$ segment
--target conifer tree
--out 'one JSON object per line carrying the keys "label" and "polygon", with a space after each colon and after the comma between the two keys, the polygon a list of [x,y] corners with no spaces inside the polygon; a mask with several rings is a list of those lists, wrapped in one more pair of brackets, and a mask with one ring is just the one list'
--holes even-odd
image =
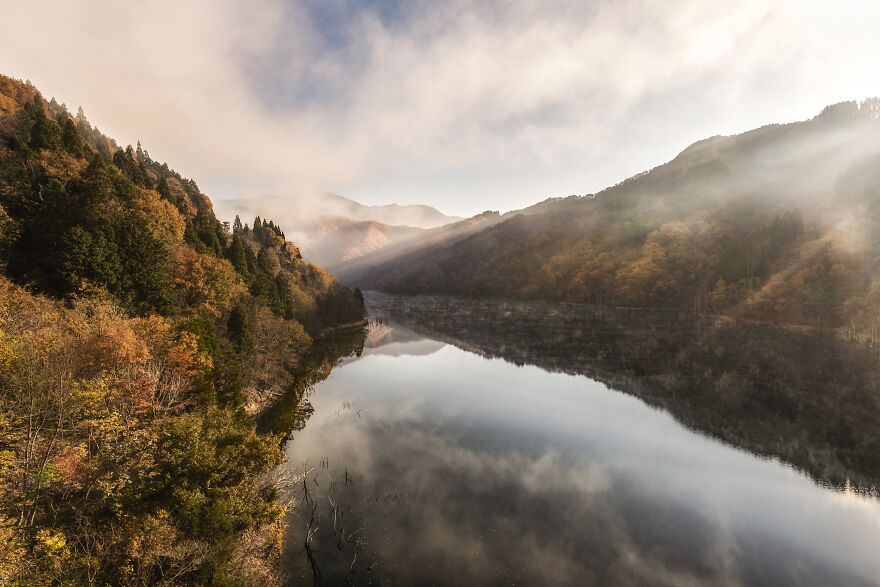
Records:
{"label": "conifer tree", "polygon": [[62,144],[67,152],[75,156],[82,156],[85,151],[82,139],[72,119],[66,117],[62,129]]}

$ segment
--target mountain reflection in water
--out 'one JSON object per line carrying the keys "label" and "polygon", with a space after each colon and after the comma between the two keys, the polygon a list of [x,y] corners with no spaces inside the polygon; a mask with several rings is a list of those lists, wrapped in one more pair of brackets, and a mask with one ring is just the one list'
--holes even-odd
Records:
{"label": "mountain reflection in water", "polygon": [[[366,298],[374,320],[362,352],[356,347],[333,371],[331,358],[312,392],[300,387],[292,405],[308,405],[310,418],[300,416],[288,448],[290,466],[307,473],[305,501],[290,515],[284,562],[294,583],[413,585],[879,585],[880,505],[872,492],[878,479],[876,357],[828,338],[760,327],[695,320],[675,314],[605,311],[560,305],[370,295]],[[303,546],[308,534],[313,564]]]}

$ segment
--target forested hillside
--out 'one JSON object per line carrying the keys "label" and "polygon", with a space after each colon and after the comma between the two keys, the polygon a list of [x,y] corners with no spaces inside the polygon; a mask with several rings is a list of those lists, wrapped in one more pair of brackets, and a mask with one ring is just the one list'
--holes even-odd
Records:
{"label": "forested hillside", "polygon": [[222,224],[197,184],[151,158],[141,146],[121,148],[90,125],[81,109],[75,116],[54,101],[47,102],[31,84],[0,76],[0,395],[0,584],[276,584],[280,579],[271,559],[278,554],[283,507],[274,470],[283,458],[280,436],[257,434],[252,415],[284,390],[314,341],[330,328],[364,319],[361,293],[339,286],[323,269],[303,261],[296,246],[286,241],[281,227],[259,217],[250,224]]}
{"label": "forested hillside", "polygon": [[444,246],[420,247],[374,265],[349,270],[346,280],[359,286],[405,293],[444,293],[465,295],[549,299],[639,307],[673,307],[790,323],[832,326],[852,324],[874,329],[880,313],[880,100],[834,105],[812,120],[784,125],[773,125],[733,137],[716,137],[694,144],[668,163],[594,195],[550,200]]}

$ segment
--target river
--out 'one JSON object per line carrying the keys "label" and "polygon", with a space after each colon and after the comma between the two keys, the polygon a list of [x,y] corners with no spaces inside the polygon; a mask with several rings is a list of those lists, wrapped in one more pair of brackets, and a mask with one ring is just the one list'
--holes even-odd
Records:
{"label": "river", "polygon": [[290,431],[287,463],[298,478],[298,505],[289,515],[283,559],[291,584],[356,585],[690,585],[845,586],[880,585],[880,529],[877,358],[867,350],[853,348],[831,338],[675,314],[650,314],[548,304],[366,295],[372,321],[364,339],[338,356],[322,357],[323,371],[293,392],[282,421]]}

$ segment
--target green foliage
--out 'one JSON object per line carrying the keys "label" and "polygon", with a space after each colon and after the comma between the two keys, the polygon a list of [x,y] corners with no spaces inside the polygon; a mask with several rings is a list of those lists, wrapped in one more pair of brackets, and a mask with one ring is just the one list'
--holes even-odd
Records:
{"label": "green foliage", "polygon": [[79,157],[85,155],[85,145],[72,119],[65,117],[62,126],[62,134],[61,141],[65,150],[72,155]]}
{"label": "green foliage", "polygon": [[114,243],[106,238],[103,231],[90,232],[80,224],[70,228],[62,239],[63,249],[61,267],[61,276],[67,284],[66,290],[75,291],[80,290],[90,283],[102,285],[110,289],[114,289],[117,277],[121,272],[122,266],[119,259],[119,252]]}
{"label": "green foliage", "polygon": [[164,422],[160,433],[158,449],[163,458],[159,464],[155,490],[177,515],[189,534],[209,540],[225,541],[246,529],[271,521],[277,512],[272,504],[273,495],[259,496],[253,484],[255,471],[264,471],[280,463],[284,459],[279,440],[273,436],[257,434],[252,421],[235,410],[211,408],[204,414],[187,414]]}
{"label": "green foliage", "polygon": [[[313,341],[295,317],[312,317],[322,329],[333,325],[332,301],[317,302],[334,283],[316,267],[306,265],[275,223],[256,223],[258,240],[237,218],[231,233],[214,215],[210,202],[194,182],[152,159],[142,147],[121,149],[89,124],[81,110],[72,118],[63,105],[45,102],[33,88],[0,76],[0,92],[16,105],[0,112],[0,149],[0,244],[6,274],[28,292],[0,276],[0,558],[14,553],[13,563],[0,563],[0,584],[13,572],[22,584],[155,584],[175,575],[174,584],[242,584],[235,568],[261,573],[246,561],[275,556],[277,547],[260,541],[260,528],[277,524],[282,513],[266,474],[282,460],[281,436],[258,434],[244,407],[260,409],[253,397],[256,387],[283,390]],[[242,545],[245,535],[260,546]],[[38,467],[33,459],[47,454]]]}
{"label": "green foliage", "polygon": [[548,214],[535,217],[518,216],[446,248],[396,262],[398,267],[380,267],[363,280],[367,285],[407,293],[428,292],[477,296],[504,296],[582,302],[616,306],[677,308],[802,324],[840,326],[865,313],[855,309],[857,300],[864,299],[872,272],[880,270],[838,244],[839,240],[823,236],[819,225],[806,223],[800,209],[743,199],[685,215],[678,210],[658,206],[649,213],[634,205],[625,222],[615,223],[608,216],[620,209],[597,208],[592,215]]}
{"label": "green foliage", "polygon": [[226,235],[222,225],[213,215],[210,211],[204,209],[200,209],[187,225],[185,238],[187,243],[200,252],[205,253],[209,253],[218,257],[223,255],[224,247],[220,244],[226,240]]}
{"label": "green foliage", "polygon": [[252,283],[254,279],[254,275],[257,269],[256,258],[250,246],[245,238],[240,231],[235,231],[233,235],[227,256],[235,269],[242,277],[246,283]]}
{"label": "green foliage", "polygon": [[163,314],[170,314],[174,309],[174,300],[173,287],[169,276],[167,252],[165,246],[150,234],[143,225],[130,221],[122,223],[119,249],[124,252],[122,274],[124,278],[119,297],[129,306],[142,313],[153,311]]}
{"label": "green foliage", "polygon": [[46,149],[54,150],[60,147],[62,143],[62,131],[58,124],[47,116],[45,112],[42,99],[36,97],[25,106],[25,111],[31,123],[30,132],[30,136],[28,145],[31,149],[36,150]]}
{"label": "green foliage", "polygon": [[349,324],[361,321],[365,316],[362,293],[359,289],[353,290],[343,287],[336,287],[323,294],[318,299],[318,314],[324,324]]}
{"label": "green foliage", "polygon": [[252,334],[250,326],[250,311],[240,300],[233,308],[227,321],[227,326],[229,338],[239,351],[242,352],[252,346]]}

